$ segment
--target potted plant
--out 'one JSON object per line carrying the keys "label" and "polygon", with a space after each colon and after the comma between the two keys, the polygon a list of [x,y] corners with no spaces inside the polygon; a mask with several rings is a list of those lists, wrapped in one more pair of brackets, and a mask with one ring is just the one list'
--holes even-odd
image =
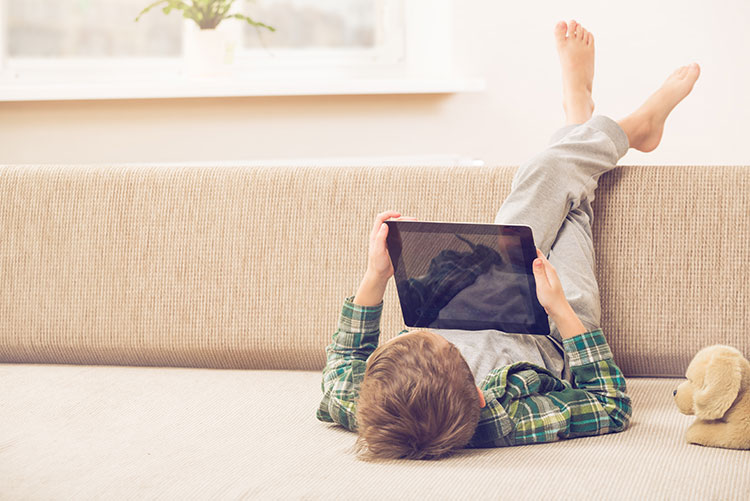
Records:
{"label": "potted plant", "polygon": [[164,4],[162,11],[167,15],[173,10],[180,10],[184,18],[193,20],[198,25],[199,30],[192,29],[188,31],[183,52],[184,62],[188,74],[207,75],[220,73],[232,62],[233,54],[233,46],[229,45],[224,33],[215,28],[224,20],[233,18],[238,19],[258,28],[265,28],[273,32],[275,28],[238,13],[229,13],[236,0],[158,0],[144,8],[135,19],[135,21],[154,7]]}

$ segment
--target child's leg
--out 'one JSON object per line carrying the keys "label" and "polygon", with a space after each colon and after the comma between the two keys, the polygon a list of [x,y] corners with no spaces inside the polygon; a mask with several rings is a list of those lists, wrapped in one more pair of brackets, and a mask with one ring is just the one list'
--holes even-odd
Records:
{"label": "child's leg", "polygon": [[[600,326],[601,313],[591,226],[593,219],[591,205],[600,175],[614,167],[630,146],[642,151],[652,151],[660,141],[665,120],[673,108],[689,93],[699,74],[698,65],[679,67],[654,94],[632,114],[616,123],[604,116],[596,116],[579,125],[573,124],[567,125],[554,134],[550,145],[546,150],[518,169],[512,183],[512,190],[497,214],[495,222],[501,224],[524,224],[531,227],[537,247],[548,256],[558,273],[567,299],[587,329],[592,330]],[[559,333],[553,328],[552,336],[559,339]],[[585,116],[585,112],[579,110],[578,117]]]}
{"label": "child's leg", "polygon": [[536,245],[547,255],[569,213],[581,206],[584,200],[592,200],[598,177],[612,168],[630,147],[643,151],[652,151],[660,141],[665,121],[670,112],[691,90],[701,70],[696,63],[679,68],[668,77],[664,84],[633,113],[616,123],[605,116],[592,116],[594,105],[591,94],[594,71],[594,44],[593,35],[576,22],[568,23],[560,22],[555,26],[554,35],[562,69],[563,99],[567,125],[553,136],[553,143],[543,152],[519,168],[512,182],[512,190],[497,214],[495,222],[502,224],[522,224],[531,226]]}
{"label": "child's leg", "polygon": [[[601,308],[591,227],[593,220],[593,213],[590,201],[593,197],[584,199],[579,206],[568,213],[549,254],[549,259],[556,270],[566,298],[586,329],[590,331],[600,328],[601,322]],[[560,368],[561,378],[571,380],[571,374],[562,344],[562,339],[556,325],[550,320],[550,337],[557,346],[560,357],[555,366]]]}
{"label": "child's leg", "polygon": [[[549,259],[556,269],[568,301],[586,328],[592,330],[600,327],[601,311],[596,273],[592,231],[593,213],[591,206],[599,174],[594,173],[590,183],[580,191],[580,197],[576,198],[576,192],[570,189],[555,195],[561,199],[565,195],[565,202],[571,208],[564,217],[560,228],[551,245]],[[667,80],[639,109],[615,125],[619,132],[607,127],[617,150],[624,144],[643,151],[650,151],[658,145],[666,118],[674,107],[689,93],[699,74],[699,68],[696,64],[679,68]],[[580,138],[581,130],[575,126],[566,126],[553,136],[553,141],[560,140],[549,148],[558,151],[564,143],[564,149],[571,148],[571,138]],[[513,204],[520,221],[524,217],[534,223],[540,232],[553,233],[555,225],[542,222],[527,214],[536,201],[523,210],[519,195],[511,193],[517,199]],[[588,175],[597,164],[588,160],[590,166],[575,170],[578,176]],[[517,216],[511,211],[501,213],[497,217],[512,219]],[[519,181],[514,180],[514,184],[534,175],[521,173],[519,168]],[[583,126],[588,126],[602,117],[594,117]],[[581,177],[573,186],[580,186],[585,177]],[[558,338],[559,334],[553,328],[552,335]],[[625,140],[615,138],[621,134],[625,135]],[[548,201],[541,201],[541,205],[548,206]],[[548,252],[540,246],[543,252]]]}
{"label": "child's leg", "polygon": [[[590,199],[584,199],[579,207],[570,211],[565,220],[552,247],[549,256],[550,263],[555,267],[567,300],[587,330],[591,331],[600,327],[601,319],[601,310],[598,284],[596,276],[596,266],[592,232],[593,214]],[[559,337],[558,333],[553,328],[552,336]]]}
{"label": "child's leg", "polygon": [[508,224],[527,225],[531,227],[536,246],[547,256],[570,212],[580,207],[584,200],[592,201],[599,176],[616,166],[616,162],[628,151],[628,137],[616,122],[604,116],[595,116],[582,125],[564,127],[560,132],[565,134],[561,139],[520,167],[514,176],[510,193],[503,203],[495,219],[495,224]]}

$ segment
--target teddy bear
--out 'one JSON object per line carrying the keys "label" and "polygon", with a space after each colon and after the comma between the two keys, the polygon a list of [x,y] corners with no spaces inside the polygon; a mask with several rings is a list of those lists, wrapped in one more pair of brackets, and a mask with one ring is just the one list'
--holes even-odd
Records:
{"label": "teddy bear", "polygon": [[686,436],[688,442],[707,446],[736,449],[750,449],[750,362],[735,348],[723,345],[714,345],[705,348],[698,352],[690,363],[686,372],[687,381],[681,383],[673,393],[676,405],[683,414],[697,416],[695,422],[688,428]]}

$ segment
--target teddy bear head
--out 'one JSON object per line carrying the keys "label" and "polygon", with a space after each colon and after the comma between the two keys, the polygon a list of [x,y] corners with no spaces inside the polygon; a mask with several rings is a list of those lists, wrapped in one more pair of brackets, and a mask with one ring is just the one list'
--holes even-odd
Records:
{"label": "teddy bear head", "polygon": [[683,414],[692,415],[704,420],[713,420],[722,418],[738,397],[743,378],[743,372],[748,370],[748,362],[738,350],[732,347],[723,345],[714,345],[705,348],[698,352],[690,363],[686,373],[687,380],[678,386],[674,393],[676,405]]}

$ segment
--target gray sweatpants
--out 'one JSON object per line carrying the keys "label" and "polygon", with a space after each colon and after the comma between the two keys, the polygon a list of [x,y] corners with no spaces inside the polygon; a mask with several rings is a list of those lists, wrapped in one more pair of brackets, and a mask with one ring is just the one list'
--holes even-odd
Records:
{"label": "gray sweatpants", "polygon": [[[598,286],[595,273],[595,259],[591,226],[593,219],[592,203],[599,178],[604,172],[612,169],[629,148],[628,137],[616,122],[606,116],[595,116],[583,124],[565,126],[553,134],[548,147],[519,168],[512,181],[511,192],[501,206],[495,219],[496,224],[527,225],[531,227],[535,244],[548,258],[557,271],[566,297],[588,331],[600,327],[601,311]],[[544,336],[502,333],[498,331],[482,331],[434,330],[457,346],[473,371],[477,384],[494,368],[520,361],[526,361],[545,366],[558,376],[569,379],[570,375],[568,365],[565,361],[560,333],[550,319],[550,336]]]}
{"label": "gray sweatpants", "polygon": [[[567,299],[588,331],[600,327],[601,312],[598,286],[595,273],[595,260],[592,232],[593,211],[591,206],[600,175],[614,168],[629,147],[627,136],[617,123],[608,117],[597,115],[583,124],[563,127],[552,136],[548,148],[521,166],[513,178],[511,192],[500,208],[495,219],[495,224],[520,224],[531,226],[535,243],[556,269]],[[559,332],[551,322],[552,335],[559,340]]]}

